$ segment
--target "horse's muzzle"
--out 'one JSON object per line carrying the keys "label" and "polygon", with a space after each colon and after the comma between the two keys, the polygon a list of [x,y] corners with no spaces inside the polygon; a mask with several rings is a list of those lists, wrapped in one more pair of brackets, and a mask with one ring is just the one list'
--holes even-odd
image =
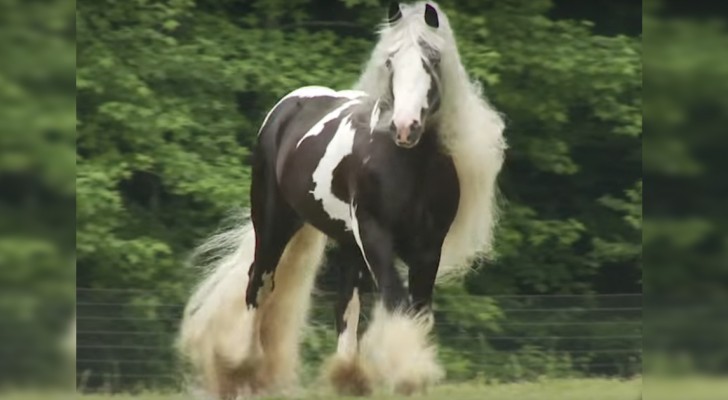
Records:
{"label": "horse's muzzle", "polygon": [[424,130],[421,124],[417,121],[414,121],[410,124],[402,127],[398,127],[392,122],[392,129],[394,136],[394,141],[397,146],[404,148],[411,148],[417,145]]}

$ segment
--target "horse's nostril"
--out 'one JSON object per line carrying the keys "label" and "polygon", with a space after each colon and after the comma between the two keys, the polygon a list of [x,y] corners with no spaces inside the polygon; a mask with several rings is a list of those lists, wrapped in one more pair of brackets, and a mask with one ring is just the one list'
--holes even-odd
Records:
{"label": "horse's nostril", "polygon": [[410,127],[411,132],[412,131],[416,131],[420,130],[421,126],[420,122],[418,121],[413,121]]}

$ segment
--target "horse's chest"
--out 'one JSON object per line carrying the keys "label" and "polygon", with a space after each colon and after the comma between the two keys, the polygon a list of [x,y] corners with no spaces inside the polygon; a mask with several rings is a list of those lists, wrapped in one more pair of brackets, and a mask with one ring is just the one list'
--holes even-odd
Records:
{"label": "horse's chest", "polygon": [[385,223],[406,234],[416,233],[420,234],[433,229],[439,230],[449,226],[457,210],[459,199],[459,186],[457,174],[452,160],[439,152],[432,152],[425,155],[423,160],[388,170],[380,170],[376,176],[380,177],[379,185],[361,193],[370,204],[370,208],[377,210],[377,214]]}

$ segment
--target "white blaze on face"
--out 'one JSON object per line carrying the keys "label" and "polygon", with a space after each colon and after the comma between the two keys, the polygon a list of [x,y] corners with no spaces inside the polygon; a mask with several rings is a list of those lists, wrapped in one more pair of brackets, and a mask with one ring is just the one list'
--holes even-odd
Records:
{"label": "white blaze on face", "polygon": [[392,80],[392,87],[394,98],[393,121],[397,129],[409,127],[415,121],[420,122],[421,110],[429,107],[427,97],[431,84],[431,77],[425,69],[418,49],[414,47],[407,47],[397,52],[390,60],[393,73]]}
{"label": "white blaze on face", "polygon": [[351,217],[349,205],[334,195],[332,189],[333,174],[335,169],[346,156],[352,153],[353,148],[354,138],[356,131],[352,126],[351,121],[351,116],[347,116],[342,119],[336,132],[327,147],[318,165],[313,173],[313,178],[314,188],[311,192],[316,200],[321,201],[323,209],[331,219],[339,220],[345,223],[346,229],[351,230]]}

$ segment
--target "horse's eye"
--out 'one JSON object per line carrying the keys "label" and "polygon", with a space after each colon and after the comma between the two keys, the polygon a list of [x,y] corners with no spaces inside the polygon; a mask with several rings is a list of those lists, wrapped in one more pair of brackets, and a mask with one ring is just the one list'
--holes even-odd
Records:
{"label": "horse's eye", "polygon": [[392,64],[391,59],[388,58],[385,62],[385,64],[386,68],[391,70],[392,66]]}

